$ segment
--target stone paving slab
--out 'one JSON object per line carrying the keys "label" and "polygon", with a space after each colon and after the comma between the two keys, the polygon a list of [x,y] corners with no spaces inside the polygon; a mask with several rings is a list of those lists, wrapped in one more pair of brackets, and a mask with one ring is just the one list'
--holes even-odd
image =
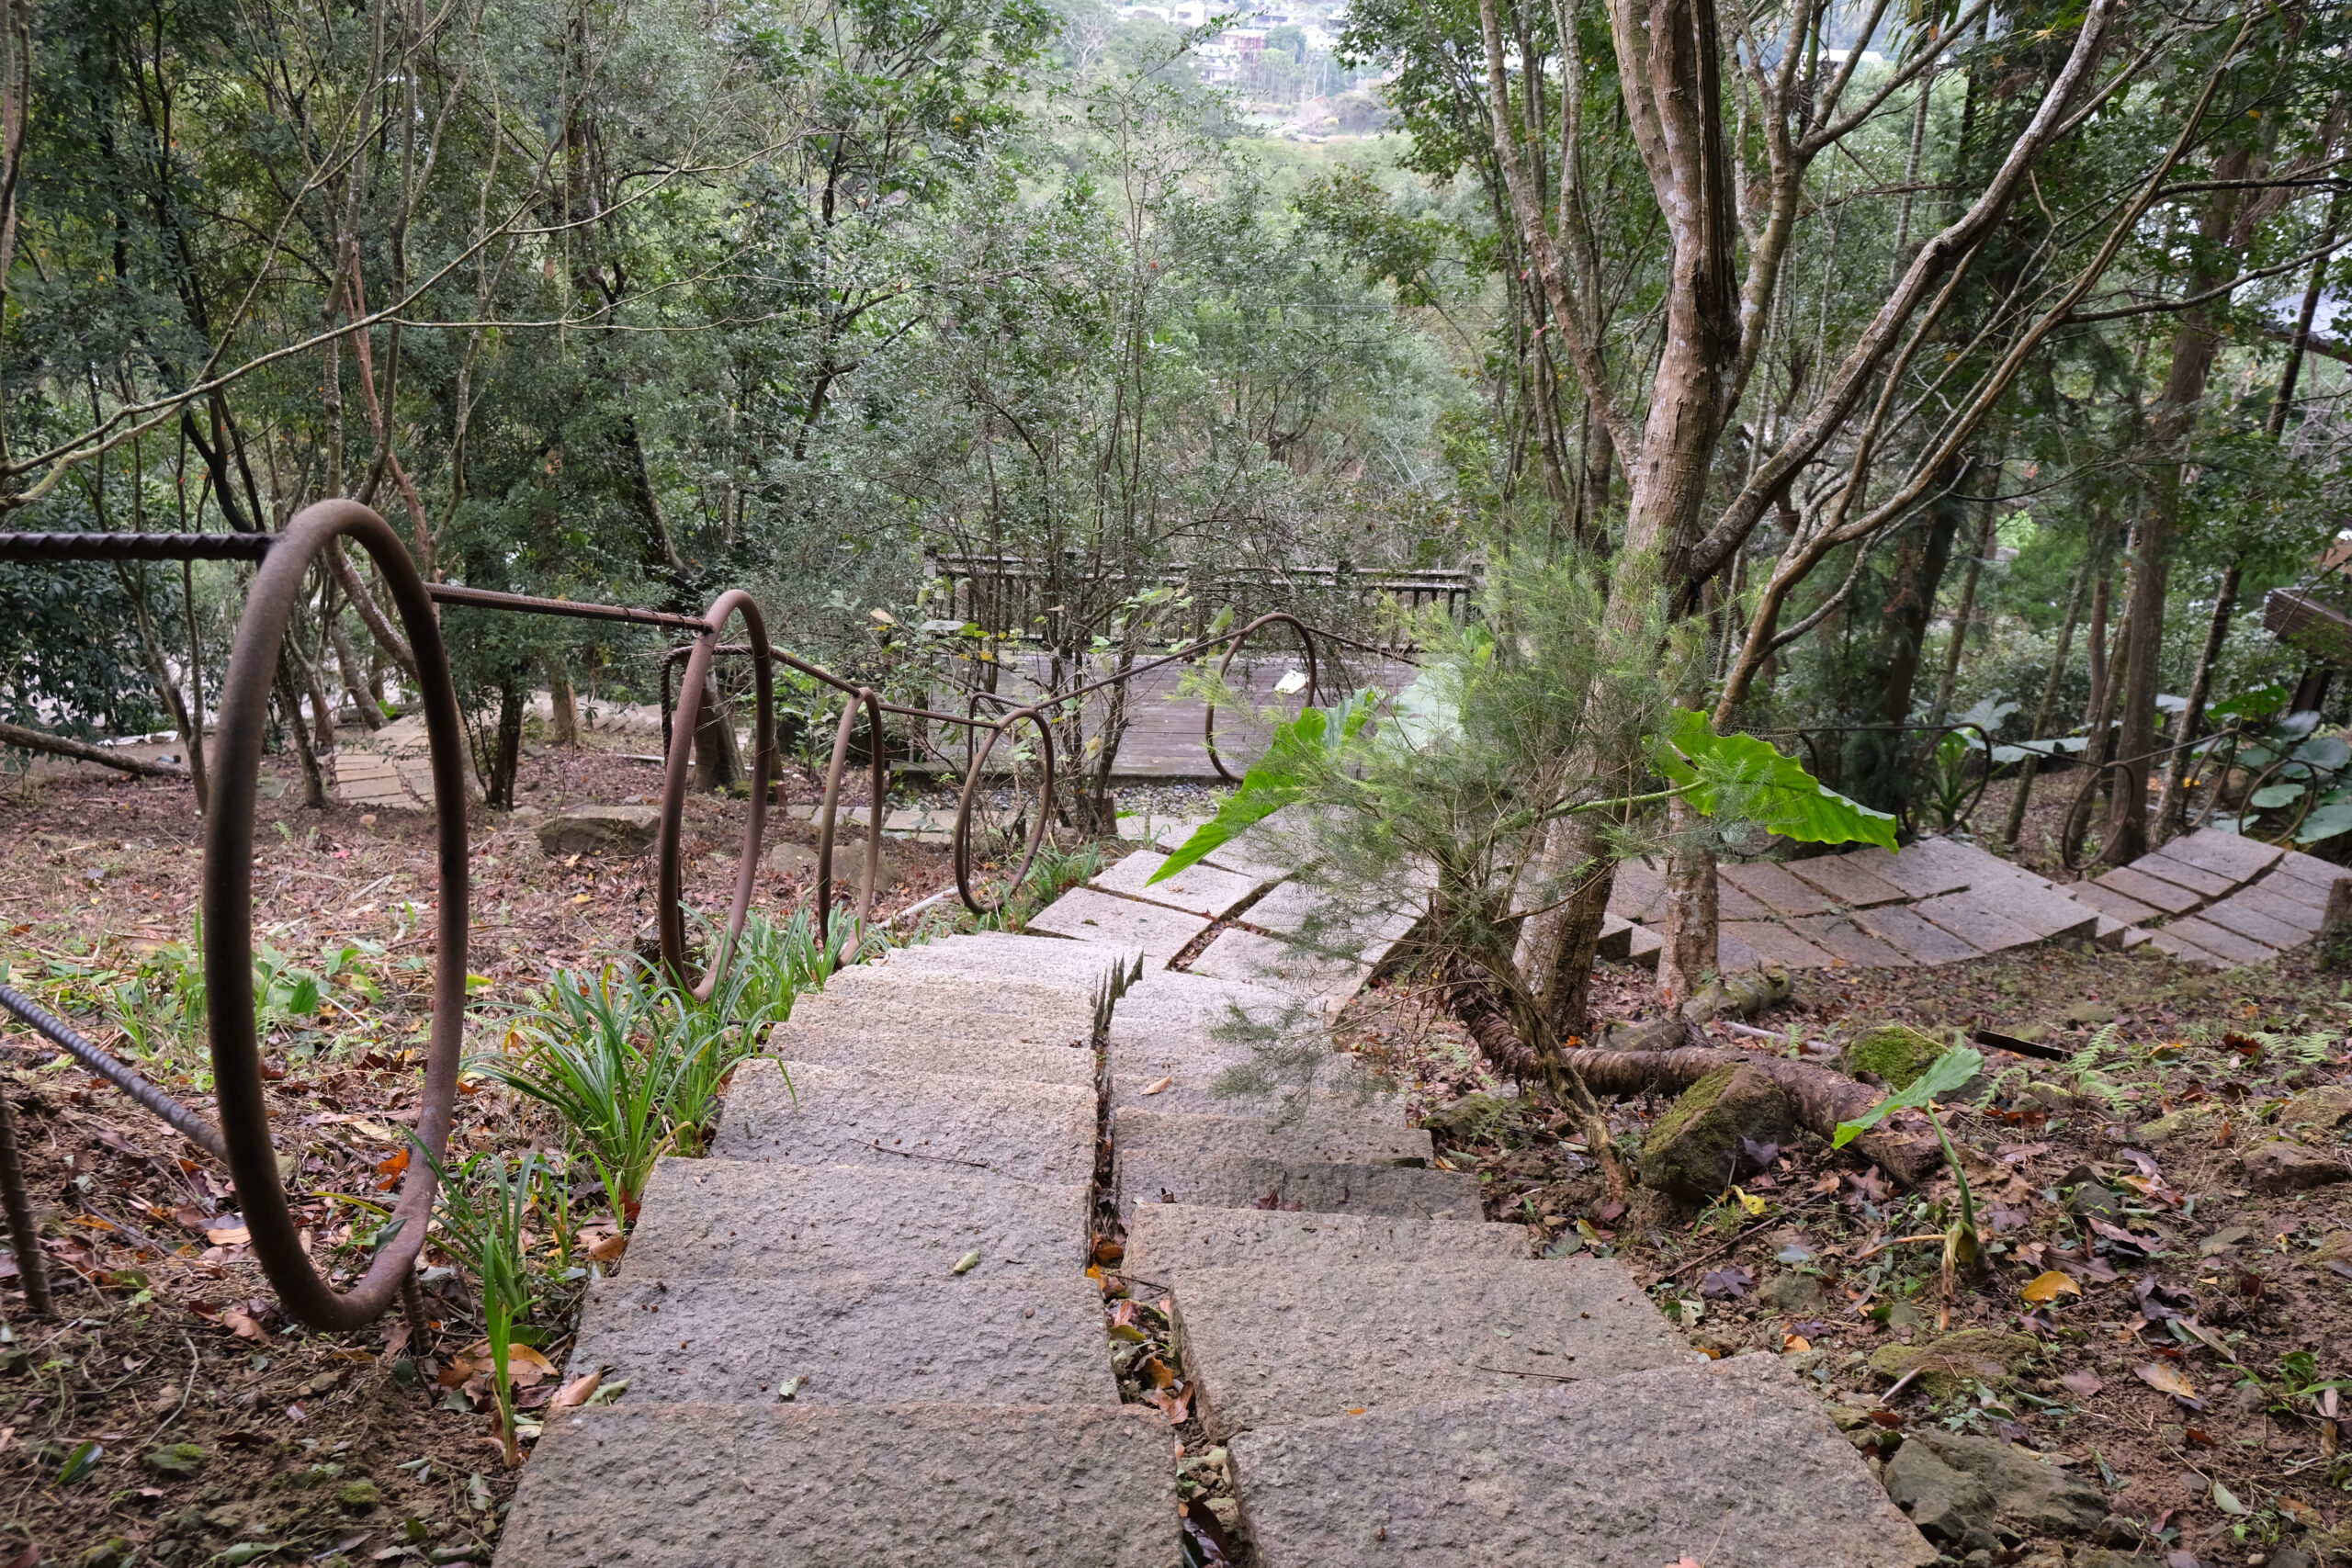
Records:
{"label": "stone paving slab", "polygon": [[2162,849],[2132,861],[2128,868],[2145,876],[2163,880],[2191,892],[2203,900],[2222,897],[2234,890],[2237,881],[2174,858]]}
{"label": "stone paving slab", "polygon": [[2304,941],[2316,936],[2323,924],[2324,907],[2294,895],[2308,894],[2310,885],[2277,878],[2267,878],[2240,890],[2230,901],[2258,911],[2300,931]]}
{"label": "stone paving slab", "polygon": [[1128,1223],[1120,1274],[1164,1286],[1175,1270],[1247,1267],[1285,1269],[1302,1265],[1375,1271],[1399,1260],[1526,1258],[1531,1242],[1525,1227],[1469,1219],[1445,1220],[1205,1208],[1184,1204],[1138,1204]]}
{"label": "stone paving slab", "polygon": [[2149,945],[2184,963],[2201,963],[2219,968],[2232,967],[2231,961],[2220,957],[2182,939],[2168,926],[2149,933]]}
{"label": "stone paving slab", "polygon": [[2312,936],[2312,930],[2273,918],[2248,901],[2248,893],[2241,892],[2207,907],[2195,919],[2274,950],[2284,951],[2300,946]]}
{"label": "stone paving slab", "polygon": [[2278,862],[2283,852],[2277,846],[2207,827],[2163,845],[2165,855],[2241,884],[2251,879]]}
{"label": "stone paving slab", "polygon": [[1810,1394],[1770,1355],[1746,1355],[1702,1365],[1676,1365],[1598,1383],[1530,1387],[1493,1397],[1401,1405],[1250,1432],[1232,1440],[1228,1454],[1261,1568],[1659,1568],[1684,1559],[1715,1568],[1922,1568],[1939,1560]]}
{"label": "stone paving slab", "polygon": [[1620,861],[1614,872],[1608,911],[1637,923],[1656,919],[1663,907],[1665,890],[1662,877],[1657,871],[1641,861]]}
{"label": "stone paving slab", "polygon": [[1856,864],[1852,855],[1838,853],[1785,862],[1789,873],[1815,888],[1837,904],[1849,908],[1864,908],[1904,901],[1908,895],[1865,866]]}
{"label": "stone paving slab", "polygon": [[1254,982],[1311,997],[1342,999],[1353,996],[1373,970],[1368,964],[1310,951],[1241,928],[1229,928],[1217,935],[1192,965],[1189,973]]}
{"label": "stone paving slab", "polygon": [[1736,888],[1765,905],[1776,914],[1785,916],[1805,916],[1828,912],[1830,903],[1820,891],[1795,877],[1787,867],[1773,862],[1725,863],[1719,867],[1719,882]]}
{"label": "stone paving slab", "polygon": [[1120,1401],[1103,1332],[1100,1290],[1081,1274],[1021,1268],[991,1270],[984,1252],[980,1263],[960,1278],[946,1264],[926,1276],[856,1273],[779,1279],[669,1281],[633,1268],[625,1278],[591,1285],[568,1375],[602,1368],[609,1378],[627,1378],[632,1402],[761,1404],[797,1377],[795,1403],[837,1404],[913,1403],[1115,1404]]}
{"label": "stone paving slab", "polygon": [[2274,864],[2266,882],[2283,877],[2312,885],[2317,888],[2317,901],[2324,906],[2327,890],[2337,882],[2352,877],[2352,869],[2296,851],[2285,851]]}
{"label": "stone paving slab", "polygon": [[954,976],[927,979],[903,975],[884,981],[852,987],[835,987],[798,998],[790,1016],[793,1024],[839,1031],[862,1028],[880,1035],[948,1043],[970,1039],[1008,1043],[1091,1044],[1097,1010],[1084,992],[1017,984],[991,989]]}
{"label": "stone paving slab", "polygon": [[972,1249],[981,1250],[990,1270],[1072,1271],[1082,1269],[1090,1192],[1086,1184],[1036,1185],[970,1168],[929,1164],[810,1166],[664,1157],[654,1168],[627,1255],[628,1276],[680,1280],[782,1277],[797,1273],[869,1270],[935,1279]]}
{"label": "stone paving slab", "polygon": [[[1320,1163],[1399,1167],[1426,1165],[1434,1155],[1429,1133],[1387,1120],[1398,1108],[1393,1101],[1358,1111],[1325,1099],[1307,1101],[1284,1126],[1284,1107],[1274,1104],[1215,1113],[1127,1105],[1113,1112],[1114,1190],[1148,1200],[1159,1197],[1157,1174],[1188,1160],[1252,1158],[1295,1164]],[[1139,1186],[1129,1183],[1130,1170],[1140,1179]]]}
{"label": "stone paving slab", "polygon": [[1244,923],[1263,932],[1329,952],[1349,954],[1375,964],[1412,929],[1421,912],[1417,908],[1396,907],[1375,909],[1341,909],[1326,891],[1299,882],[1286,882],[1272,889],[1239,917]]}
{"label": "stone paving slab", "polygon": [[2167,922],[2163,931],[2232,964],[2256,964],[2276,956],[2277,950],[2196,916],[2185,916]]}
{"label": "stone paving slab", "polygon": [[1724,949],[1735,942],[1757,955],[1761,962],[1793,968],[1819,968],[1832,966],[1831,956],[1783,926],[1770,921],[1720,921],[1718,931],[1718,967],[1724,970],[1754,966],[1753,963],[1735,964],[1724,957]]}
{"label": "stone paving slab", "polygon": [[769,1053],[786,1059],[880,1074],[966,1074],[990,1081],[1057,1084],[1091,1089],[1098,1077],[1094,1053],[1083,1037],[1061,1045],[1008,1039],[995,1032],[959,1027],[952,1016],[931,1028],[902,1032],[849,1020],[806,1024],[797,1018],[775,1026],[766,1041]]}
{"label": "stone paving slab", "polygon": [[1067,892],[1027,921],[1027,929],[1093,943],[1104,943],[1141,950],[1151,966],[1162,966],[1209,928],[1211,922],[1204,917],[1120,897],[1091,887],[1077,887]]}
{"label": "stone paving slab", "polygon": [[1297,998],[1261,982],[1192,972],[1155,970],[1126,990],[1113,1010],[1106,1035],[1114,1043],[1175,1031],[1196,1035],[1225,1027],[1239,1020],[1271,1027],[1288,1018],[1303,1016]]}
{"label": "stone paving slab", "polygon": [[2006,886],[1975,885],[1966,897],[2030,931],[2041,941],[2070,941],[2093,936],[2099,911],[2070,897],[2041,878],[2030,876]]}
{"label": "stone paving slab", "polygon": [[2098,881],[2086,881],[2070,886],[2069,894],[2077,900],[2101,913],[2128,925],[2140,925],[2160,920],[2165,911],[2141,902]]}
{"label": "stone paving slab", "polygon": [[1914,961],[1890,944],[1860,930],[1849,917],[1816,916],[1792,919],[1786,923],[1800,937],[1838,963],[1858,967],[1914,967]]}
{"label": "stone paving slab", "polygon": [[[1716,967],[1720,973],[1727,974],[1751,970],[1763,966],[1765,960],[1759,953],[1738,936],[1728,924],[1719,924],[1716,957]],[[1654,953],[1649,960],[1650,966],[1656,967],[1658,955]],[[1658,950],[1662,953],[1663,942],[1661,938]]]}
{"label": "stone paving slab", "polygon": [[1919,964],[1929,965],[1969,960],[1981,955],[1981,951],[1958,936],[1925,919],[1910,906],[1889,906],[1854,912],[1850,920],[1862,932],[1884,942]]}
{"label": "stone paving slab", "polygon": [[[1973,891],[1941,896],[1912,906],[1913,912],[1966,942],[1971,946],[1986,953],[2033,945],[2042,940],[2035,931],[1986,907]],[[2086,908],[2082,911],[2086,922],[2094,913]]]}
{"label": "stone paving slab", "polygon": [[1250,876],[1198,863],[1166,881],[1153,885],[1150,880],[1171,857],[1150,851],[1139,851],[1129,854],[1091,880],[1089,886],[1215,919],[1227,915],[1259,893],[1261,885]]}
{"label": "stone paving slab", "polygon": [[[1774,911],[1761,901],[1743,891],[1736,885],[1718,876],[1718,920],[1750,920],[1773,919]],[[1663,899],[1652,913],[1654,919],[1663,919]]]}
{"label": "stone paving slab", "polygon": [[524,1472],[495,1561],[498,1568],[769,1568],[781,1564],[878,1568],[1178,1568],[1173,1434],[1147,1405],[1064,1407],[944,1404],[880,1406],[637,1404],[627,1401],[609,1407],[557,1414]]}
{"label": "stone paving slab", "polygon": [[1159,1201],[1212,1207],[1469,1219],[1482,1214],[1479,1185],[1474,1172],[1409,1167],[1291,1161],[1254,1157],[1173,1158],[1152,1169],[1141,1159],[1128,1161],[1122,1170],[1131,1188],[1117,1198],[1123,1215],[1144,1202]]}
{"label": "stone paving slab", "polygon": [[1983,862],[1993,857],[1954,852],[1965,849],[1946,839],[1934,837],[1919,840],[1894,854],[1874,844],[1850,853],[1844,857],[1894,886],[1913,899],[1923,899],[1966,889],[1975,876],[1984,873]]}
{"label": "stone paving slab", "polygon": [[2185,914],[2197,908],[2205,900],[2199,895],[2177,885],[2138,870],[2136,864],[2110,870],[2085,886],[2104,888],[2168,915]]}
{"label": "stone paving slab", "polygon": [[1212,1048],[1167,1037],[1113,1046],[1107,1063],[1113,1111],[1128,1107],[1224,1115],[1280,1115],[1302,1102],[1329,1101],[1338,1111],[1385,1116],[1392,1126],[1405,1122],[1404,1101],[1348,1055],[1334,1050],[1264,1052],[1244,1043],[1218,1043]]}
{"label": "stone paving slab", "polygon": [[1553,1262],[1516,1259],[1394,1261],[1374,1271],[1352,1266],[1177,1269],[1170,1282],[1178,1343],[1197,1393],[1196,1409],[1214,1436],[1385,1405],[1520,1387],[1526,1382],[1594,1381],[1689,1360],[1695,1353],[1650,1303],[1639,1285],[1617,1260],[1578,1257]]}
{"label": "stone paving slab", "polygon": [[763,1058],[745,1063],[736,1072],[711,1153],[722,1159],[812,1165],[849,1162],[988,1170],[1046,1185],[1083,1183],[1092,1175],[1097,1097],[1089,1089],[1036,1083],[999,1084],[944,1075],[880,1074]]}
{"label": "stone paving slab", "polygon": [[1063,937],[975,933],[907,946],[855,967],[876,968],[882,973],[933,975],[961,977],[989,987],[1008,980],[1097,998],[1116,983],[1131,982],[1145,961],[1140,950],[1123,952],[1106,945],[1074,946]]}

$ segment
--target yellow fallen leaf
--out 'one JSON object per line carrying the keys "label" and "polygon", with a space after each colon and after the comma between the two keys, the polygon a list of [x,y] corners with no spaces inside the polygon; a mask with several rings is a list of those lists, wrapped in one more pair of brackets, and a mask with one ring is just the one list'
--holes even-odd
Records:
{"label": "yellow fallen leaf", "polygon": [[587,1255],[594,1260],[601,1264],[608,1264],[619,1260],[628,1247],[628,1236],[617,1233],[613,1233],[599,1236],[590,1242],[586,1249]]}
{"label": "yellow fallen leaf", "polygon": [[1767,1200],[1751,1195],[1739,1187],[1734,1186],[1731,1190],[1747,1214],[1752,1217],[1761,1215],[1767,1207]]}
{"label": "yellow fallen leaf", "polygon": [[1162,1077],[1145,1087],[1140,1092],[1143,1096],[1151,1096],[1159,1094],[1169,1089],[1172,1082],[1172,1076]]}
{"label": "yellow fallen leaf", "polygon": [[2036,1304],[2044,1304],[2053,1302],[2062,1294],[2081,1295],[2081,1287],[2074,1279],[2061,1270],[2052,1269],[2041,1273],[2023,1287],[2022,1293],[2026,1300]]}
{"label": "yellow fallen leaf", "polygon": [[557,1370],[536,1348],[514,1343],[509,1347],[509,1379],[517,1387],[531,1387],[547,1378],[556,1375]]}
{"label": "yellow fallen leaf", "polygon": [[1791,1334],[1784,1337],[1783,1347],[1784,1353],[1799,1354],[1808,1351],[1813,1348],[1810,1341],[1803,1336]]}
{"label": "yellow fallen leaf", "polygon": [[2194,1387],[2178,1370],[2164,1362],[2150,1362],[2133,1369],[2142,1381],[2158,1391],[2185,1399],[2195,1398]]}
{"label": "yellow fallen leaf", "polygon": [[981,1260],[983,1255],[979,1249],[975,1248],[961,1257],[953,1267],[951,1273],[956,1276],[967,1274],[978,1266]]}

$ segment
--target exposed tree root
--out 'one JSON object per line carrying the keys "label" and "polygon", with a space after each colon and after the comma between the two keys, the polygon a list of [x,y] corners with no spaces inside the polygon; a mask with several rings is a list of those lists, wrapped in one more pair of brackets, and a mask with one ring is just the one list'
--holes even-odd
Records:
{"label": "exposed tree root", "polygon": [[90,762],[141,777],[184,778],[188,775],[185,768],[131,758],[106,749],[35,729],[0,721],[0,744]]}

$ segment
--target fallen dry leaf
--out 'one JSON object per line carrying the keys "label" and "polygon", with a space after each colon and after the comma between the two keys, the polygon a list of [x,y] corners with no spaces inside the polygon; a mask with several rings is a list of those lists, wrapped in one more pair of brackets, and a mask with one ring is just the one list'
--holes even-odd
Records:
{"label": "fallen dry leaf", "polygon": [[557,1391],[548,1403],[550,1408],[567,1408],[581,1405],[595,1392],[603,1379],[603,1369],[595,1369],[571,1380]]}
{"label": "fallen dry leaf", "polygon": [[2161,1392],[2184,1399],[2196,1398],[2194,1387],[2179,1371],[2164,1362],[2152,1362],[2140,1365],[2134,1369],[2136,1375],[2144,1382]]}
{"label": "fallen dry leaf", "polygon": [[208,1240],[218,1246],[232,1246],[249,1245],[251,1240],[250,1230],[241,1223],[235,1225],[209,1229],[205,1233]]}
{"label": "fallen dry leaf", "polygon": [[625,1235],[615,1233],[602,1235],[590,1242],[586,1248],[589,1258],[600,1264],[609,1264],[619,1260],[627,1249],[628,1239]]}
{"label": "fallen dry leaf", "polygon": [[1784,1353],[1800,1354],[1809,1351],[1812,1348],[1810,1341],[1802,1335],[1790,1334],[1784,1337],[1783,1345]]}
{"label": "fallen dry leaf", "polygon": [[2103,1389],[2103,1382],[2096,1374],[2086,1369],[2067,1372],[2059,1379],[2060,1382],[2078,1397],[2088,1400]]}
{"label": "fallen dry leaf", "polygon": [[2073,1278],[2060,1270],[2051,1269],[2040,1274],[2022,1288],[2022,1294],[2027,1301],[2039,1304],[2048,1304],[2063,1294],[2081,1295],[2081,1287]]}
{"label": "fallen dry leaf", "polygon": [[1168,1089],[1172,1085],[1172,1076],[1163,1077],[1142,1089],[1140,1094],[1147,1096],[1156,1095]]}
{"label": "fallen dry leaf", "polygon": [[268,1338],[266,1332],[259,1323],[243,1310],[232,1307],[222,1312],[220,1321],[237,1337],[258,1342],[266,1342]]}

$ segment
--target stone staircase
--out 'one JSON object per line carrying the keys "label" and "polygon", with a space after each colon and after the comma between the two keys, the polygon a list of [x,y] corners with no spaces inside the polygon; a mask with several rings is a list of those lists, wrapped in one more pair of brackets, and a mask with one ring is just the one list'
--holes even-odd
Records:
{"label": "stone staircase", "polygon": [[1566,1564],[1916,1568],[1935,1557],[1795,1377],[1761,1354],[1714,1363],[1691,1351],[1612,1259],[1531,1260],[1521,1229],[1485,1222],[1474,1176],[1437,1168],[1400,1101],[1330,1046],[1326,1011],[1394,936],[1380,910],[1361,949],[1314,948],[1302,966],[1279,934],[1269,966],[1201,973],[1207,924],[1247,902],[1321,930],[1306,893],[1232,863],[1185,889],[1197,911],[1079,888],[1033,924],[1067,936],[965,936],[903,950],[835,976],[735,1078],[710,1159],[660,1164],[620,1275],[592,1287],[571,1365],[628,1385],[616,1404],[555,1413],[522,1480],[497,1559],[503,1568],[1013,1565],[1172,1568],[1182,1560],[1174,1434],[1155,1408],[1119,1403],[1100,1289],[1084,1272],[1093,1236],[1124,1224],[1123,1272],[1138,1296],[1167,1302],[1195,1416],[1227,1453],[1243,1530],[1261,1566]]}

